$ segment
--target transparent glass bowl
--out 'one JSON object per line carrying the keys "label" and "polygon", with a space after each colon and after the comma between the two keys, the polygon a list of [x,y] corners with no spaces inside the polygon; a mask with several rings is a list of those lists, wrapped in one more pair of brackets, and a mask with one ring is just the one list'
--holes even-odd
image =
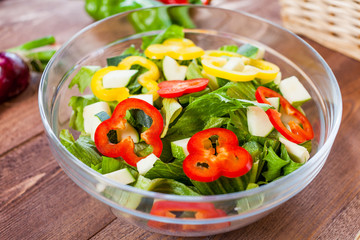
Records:
{"label": "transparent glass bowl", "polygon": [[[169,235],[186,236],[206,236],[230,231],[252,223],[266,215],[306,187],[317,175],[326,161],[340,125],[342,110],[341,94],[336,79],[328,66],[318,53],[305,42],[290,32],[263,19],[245,13],[211,7],[197,6],[168,6],[159,8],[152,8],[129,12],[111,17],[88,26],[63,45],[47,66],[41,80],[39,91],[39,106],[42,119],[52,151],[59,164],[70,178],[89,194],[113,208],[114,214],[144,229]],[[140,37],[159,34],[160,30],[136,33],[131,21],[145,15],[148,20],[160,13],[166,14],[174,11],[187,12],[195,28],[186,29],[186,37],[192,39],[196,44],[205,49],[215,49],[226,44],[236,44],[251,43],[264,46],[266,50],[265,58],[279,66],[284,77],[296,75],[310,92],[312,100],[303,107],[314,128],[315,134],[311,159],[303,166],[293,173],[271,183],[252,190],[222,195],[195,197],[172,195],[145,191],[115,182],[92,170],[68,152],[60,142],[58,136],[61,129],[67,128],[71,111],[68,102],[71,96],[79,94],[77,88],[69,89],[68,85],[82,65],[106,65],[106,58],[118,55],[131,44],[140,47],[142,41]],[[186,202],[203,206],[210,204],[226,213],[226,216],[206,219],[161,217],[149,214],[153,203],[159,200]],[[179,20],[173,17],[171,21],[176,22]]]}

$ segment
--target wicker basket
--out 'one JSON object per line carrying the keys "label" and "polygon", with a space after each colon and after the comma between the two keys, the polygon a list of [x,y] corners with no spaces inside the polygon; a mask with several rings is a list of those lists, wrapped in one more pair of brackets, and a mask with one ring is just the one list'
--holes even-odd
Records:
{"label": "wicker basket", "polygon": [[360,0],[279,0],[281,7],[281,13],[283,21],[285,27],[294,32],[305,36],[327,47],[342,53],[357,60],[360,60]]}

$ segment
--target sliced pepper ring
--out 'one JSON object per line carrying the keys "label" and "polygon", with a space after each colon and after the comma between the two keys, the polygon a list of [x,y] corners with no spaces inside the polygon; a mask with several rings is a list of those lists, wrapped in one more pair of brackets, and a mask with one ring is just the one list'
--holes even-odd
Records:
{"label": "sliced pepper ring", "polygon": [[[264,60],[251,59],[239,54],[225,51],[215,50],[217,51],[206,51],[201,61],[205,72],[211,75],[233,81],[250,81],[256,78],[260,78],[266,80],[270,80],[275,79],[276,76],[280,71],[279,67],[274,64]],[[227,63],[225,57],[237,57],[241,58],[245,65],[244,71],[234,71],[221,68]]]}
{"label": "sliced pepper ring", "polygon": [[120,129],[121,130],[125,129],[127,120],[125,119],[126,111],[133,109],[140,109],[152,119],[152,125],[145,131],[141,133],[141,137],[147,144],[151,145],[153,149],[152,153],[158,157],[161,155],[163,145],[160,138],[163,128],[163,119],[161,113],[152,105],[142,100],[134,98],[129,98],[119,103],[116,107],[111,117],[100,124],[96,129],[94,138],[95,140],[95,144],[99,152],[106,156],[115,158],[122,157],[129,165],[136,166],[137,162],[144,158],[136,155],[134,151],[134,143],[130,136],[121,140],[117,143],[111,143],[108,137],[108,133],[112,130]]}
{"label": "sliced pepper ring", "polygon": [[[176,218],[175,212],[194,212],[194,219],[201,219],[218,218],[228,216],[223,210],[215,208],[214,204],[210,203],[185,202],[173,201],[169,201],[159,200],[154,203],[150,212],[150,214],[157,216],[165,217]],[[182,231],[203,231],[209,229],[219,229],[228,227],[231,223],[229,222],[207,225],[177,225],[159,222],[151,220],[147,223],[151,227],[167,230]],[[182,219],[188,219],[187,217]]]}
{"label": "sliced pepper ring", "polygon": [[238,57],[242,59],[244,63],[245,64],[249,64],[251,60],[251,59],[247,57],[237,53],[233,52],[224,51],[220,50],[207,50],[203,56],[203,58],[210,57],[223,57],[221,58],[228,57]]}
{"label": "sliced pepper ring", "polygon": [[129,91],[126,87],[114,88],[108,89],[103,87],[103,77],[107,74],[112,71],[118,70],[122,70],[119,68],[114,66],[110,66],[101,69],[96,72],[92,78],[90,86],[93,93],[96,97],[104,101],[116,101],[120,102],[125,99],[129,97]]}
{"label": "sliced pepper ring", "polygon": [[[189,141],[187,147],[189,154],[185,159],[183,163],[183,169],[185,174],[192,180],[203,182],[209,182],[214,181],[221,176],[232,178],[239,177],[247,173],[252,168],[252,157],[246,150],[238,145],[238,140],[235,134],[229,130],[221,128],[211,128],[199,132],[192,136]],[[218,138],[213,142],[213,137]]]}
{"label": "sliced pepper ring", "polygon": [[182,39],[170,39],[166,40],[161,44],[153,44],[148,47],[144,52],[147,57],[151,59],[163,59],[166,55],[174,59],[181,60],[189,60],[200,57],[204,54],[204,50],[202,48],[198,47],[189,39],[184,38]]}
{"label": "sliced pepper ring", "polygon": [[124,59],[118,64],[118,68],[122,70],[128,70],[134,65],[139,65],[149,70],[138,77],[138,82],[150,92],[148,93],[153,95],[154,102],[159,96],[157,93],[158,88],[159,89],[157,81],[160,77],[160,73],[158,68],[155,63],[149,60],[144,57],[138,56],[131,56]]}
{"label": "sliced pepper ring", "polygon": [[275,97],[280,97],[280,104],[287,114],[292,116],[299,120],[302,126],[302,127],[297,123],[291,121],[288,123],[290,130],[282,123],[281,118],[281,114],[274,109],[269,109],[265,112],[268,115],[269,119],[277,131],[290,141],[299,144],[309,140],[313,139],[314,135],[313,129],[308,119],[299,111],[290,104],[283,96],[276,92],[266,87],[261,86],[256,89],[255,96],[259,103],[265,103],[271,105],[266,98]]}
{"label": "sliced pepper ring", "polygon": [[172,98],[179,97],[185,94],[190,93],[197,92],[201,91],[205,89],[209,82],[209,80],[205,78],[197,78],[199,79],[194,79],[183,81],[185,80],[178,80],[164,81],[160,83],[159,84],[159,88],[158,93],[161,97],[166,98]]}

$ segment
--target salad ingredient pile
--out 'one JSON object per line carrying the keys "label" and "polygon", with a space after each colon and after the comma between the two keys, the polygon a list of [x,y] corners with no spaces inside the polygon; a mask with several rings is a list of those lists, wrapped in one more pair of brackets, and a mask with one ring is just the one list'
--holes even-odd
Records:
{"label": "salad ingredient pile", "polygon": [[[76,141],[68,129],[62,130],[60,134],[61,142],[71,153],[89,167],[114,180],[140,189],[171,194],[196,196],[232,193],[258,187],[280,178],[298,169],[310,158],[311,144],[314,134],[311,124],[305,115],[301,105],[312,98],[296,76],[292,76],[282,79],[280,70],[278,66],[264,59],[265,50],[261,47],[245,44],[241,46],[228,45],[215,49],[206,50],[197,45],[189,39],[185,38],[181,26],[171,26],[141,50],[132,45],[121,54],[107,59],[107,66],[84,66],[79,69],[70,84],[70,88],[77,84],[81,95],[71,97],[69,105],[74,110],[70,120],[70,128],[81,133]],[[92,92],[88,95],[82,95],[88,85]]]}

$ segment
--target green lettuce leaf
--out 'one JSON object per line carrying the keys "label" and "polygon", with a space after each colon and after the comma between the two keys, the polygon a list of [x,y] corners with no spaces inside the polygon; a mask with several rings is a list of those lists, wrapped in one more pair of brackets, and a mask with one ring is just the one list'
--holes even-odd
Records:
{"label": "green lettuce leaf", "polygon": [[79,71],[74,77],[70,83],[69,86],[69,88],[71,88],[75,85],[77,85],[80,93],[83,93],[86,87],[90,85],[92,78],[96,71],[97,71],[102,68],[99,66],[82,66]]}
{"label": "green lettuce leaf", "polygon": [[134,144],[134,152],[135,152],[137,156],[141,157],[145,157],[152,153],[153,151],[153,147],[150,145],[144,142],[139,142]]}
{"label": "green lettuce leaf", "polygon": [[227,92],[226,92],[229,97],[239,99],[245,99],[253,101],[256,101],[255,95],[256,89],[253,83],[251,82],[241,82],[236,84],[232,84],[232,86],[228,88]]}
{"label": "green lettuce leaf", "polygon": [[204,131],[205,129],[214,128],[219,128],[224,125],[226,125],[230,122],[230,118],[226,117],[211,117],[206,123],[204,127]]}
{"label": "green lettuce leaf", "polygon": [[100,173],[102,173],[102,168],[101,170],[102,164],[102,162],[99,163],[95,165],[93,164],[92,163],[90,167],[94,170]]}
{"label": "green lettuce leaf", "polygon": [[139,175],[138,179],[134,187],[145,190],[163,193],[179,195],[190,196],[200,196],[200,194],[184,184],[179,182],[172,179],[162,178],[157,178],[152,180],[147,178],[140,175]]}
{"label": "green lettuce leaf", "polygon": [[[257,208],[262,205],[265,199],[265,195],[263,194],[255,194],[257,195],[253,195],[239,199],[237,202],[235,209],[239,213],[241,213]],[[259,187],[257,184],[253,183],[249,183],[249,184],[246,189],[246,190],[253,189]]]}
{"label": "green lettuce leaf", "polygon": [[100,173],[105,174],[110,173],[114,171],[119,170],[127,166],[124,164],[123,160],[119,160],[112,158],[104,156],[102,158],[102,172]]}
{"label": "green lettuce leaf", "polygon": [[143,54],[137,49],[136,49],[134,45],[132,45],[126,49],[118,56],[113,57],[109,58],[107,58],[107,65],[110,66],[118,66],[118,65],[121,61],[127,57],[132,56],[142,56]]}
{"label": "green lettuce leaf", "polygon": [[237,128],[243,131],[247,134],[249,134],[248,129],[247,118],[247,114],[246,109],[239,109],[239,110],[231,112],[230,113],[230,122]]}
{"label": "green lettuce leaf", "polygon": [[254,58],[256,55],[259,49],[255,46],[250,44],[245,44],[243,45],[239,48],[237,52],[240,54],[250,58]]}
{"label": "green lettuce leaf", "polygon": [[262,173],[262,174],[265,178],[267,182],[269,182],[281,176],[281,169],[291,161],[289,160],[285,160],[279,157],[275,152],[271,146],[269,149],[268,147],[268,154],[266,155],[264,159],[267,163],[267,171]]}
{"label": "green lettuce leaf", "polygon": [[312,151],[312,141],[310,140],[306,141],[305,142],[300,144],[302,146],[306,148],[309,153]]}
{"label": "green lettuce leaf", "polygon": [[153,44],[157,44],[161,43],[167,39],[174,38],[184,38],[184,34],[183,30],[184,28],[180,26],[176,25],[171,25],[168,27],[154,38],[147,38],[143,39],[142,49],[146,49],[149,45]]}
{"label": "green lettuce leaf", "polygon": [[186,79],[191,80],[189,79],[204,78],[204,77],[201,73],[202,70],[198,63],[196,59],[193,59],[189,65],[188,66],[186,73]]}
{"label": "green lettuce leaf", "polygon": [[90,165],[97,165],[102,162],[102,158],[99,153],[98,153],[95,145],[90,136],[90,135],[81,134],[77,140],[75,141],[71,133],[67,129],[63,129],[60,133],[60,140],[63,145],[67,148],[67,150],[77,158],[90,167],[92,166]]}
{"label": "green lettuce leaf", "polygon": [[232,81],[222,78],[216,77],[217,82],[218,86],[218,87],[222,87],[231,82]]}
{"label": "green lettuce leaf", "polygon": [[235,52],[235,54],[238,50],[240,48],[236,45],[225,45],[221,47],[218,49],[222,51]]}
{"label": "green lettuce leaf", "polygon": [[191,180],[191,181],[196,188],[201,194],[206,195],[210,195],[223,194],[242,191],[246,189],[248,182],[248,178],[247,174],[240,177],[233,178],[229,178],[221,176],[221,177],[214,181],[210,182],[201,182],[193,180]]}
{"label": "green lettuce leaf", "polygon": [[229,97],[226,93],[227,89],[239,83],[230,83],[225,86],[217,90],[202,96],[198,98],[190,104],[188,105],[183,114],[174,125],[169,129],[168,134],[167,140],[172,141],[190,137],[200,130],[204,129],[207,121],[212,117],[221,117],[231,112],[241,108],[245,108],[249,106],[258,106],[264,109],[265,111],[272,106],[265,104],[260,104],[252,101],[241,99],[237,99]]}
{"label": "green lettuce leaf", "polygon": [[288,163],[283,169],[283,174],[284,176],[289,174],[301,167],[305,163],[298,163],[292,160],[289,155],[286,149],[285,145],[281,144],[280,152],[281,150],[280,156],[281,158],[286,160],[289,161],[289,165]]}
{"label": "green lettuce leaf", "polygon": [[210,92],[210,90],[209,88],[205,88],[204,90],[197,92],[186,94],[178,98],[179,103],[183,105],[185,105],[189,104],[189,103],[194,101],[197,97],[199,97]]}
{"label": "green lettuce leaf", "polygon": [[246,142],[242,147],[248,151],[252,157],[253,163],[253,165],[249,173],[249,183],[256,183],[258,179],[259,173],[260,171],[261,173],[261,169],[259,169],[259,166],[261,166],[260,162],[262,161],[261,156],[261,154],[263,150],[263,146],[262,146],[258,143],[255,141],[248,141],[250,142]]}
{"label": "green lettuce leaf", "polygon": [[175,98],[166,98],[164,99],[163,100],[163,106],[162,111],[164,116],[165,114],[165,125],[163,131],[161,135],[162,138],[165,137],[168,130],[169,125],[179,116],[182,111],[182,107]]}
{"label": "green lettuce leaf", "polygon": [[183,167],[182,166],[183,160],[179,159],[174,159],[176,160],[170,163],[165,163],[160,160],[156,161],[153,167],[146,173],[145,177],[150,178],[148,179],[162,178],[173,179],[187,185],[191,185],[191,183],[189,179],[185,174],[183,171]]}
{"label": "green lettuce leaf", "polygon": [[75,130],[80,131],[84,131],[84,125],[83,110],[85,106],[95,103],[99,101],[95,96],[91,95],[87,95],[83,96],[73,96],[71,97],[69,102],[69,106],[71,106],[73,110],[72,114],[70,118],[69,126]]}
{"label": "green lettuce leaf", "polygon": [[141,91],[145,89],[145,87],[141,87],[143,86],[138,82],[138,77],[144,73],[148,71],[149,70],[139,65],[135,65],[131,67],[131,70],[138,70],[138,72],[137,73],[133,75],[128,84],[126,87],[129,89],[129,93],[132,94],[139,94],[143,92]]}

